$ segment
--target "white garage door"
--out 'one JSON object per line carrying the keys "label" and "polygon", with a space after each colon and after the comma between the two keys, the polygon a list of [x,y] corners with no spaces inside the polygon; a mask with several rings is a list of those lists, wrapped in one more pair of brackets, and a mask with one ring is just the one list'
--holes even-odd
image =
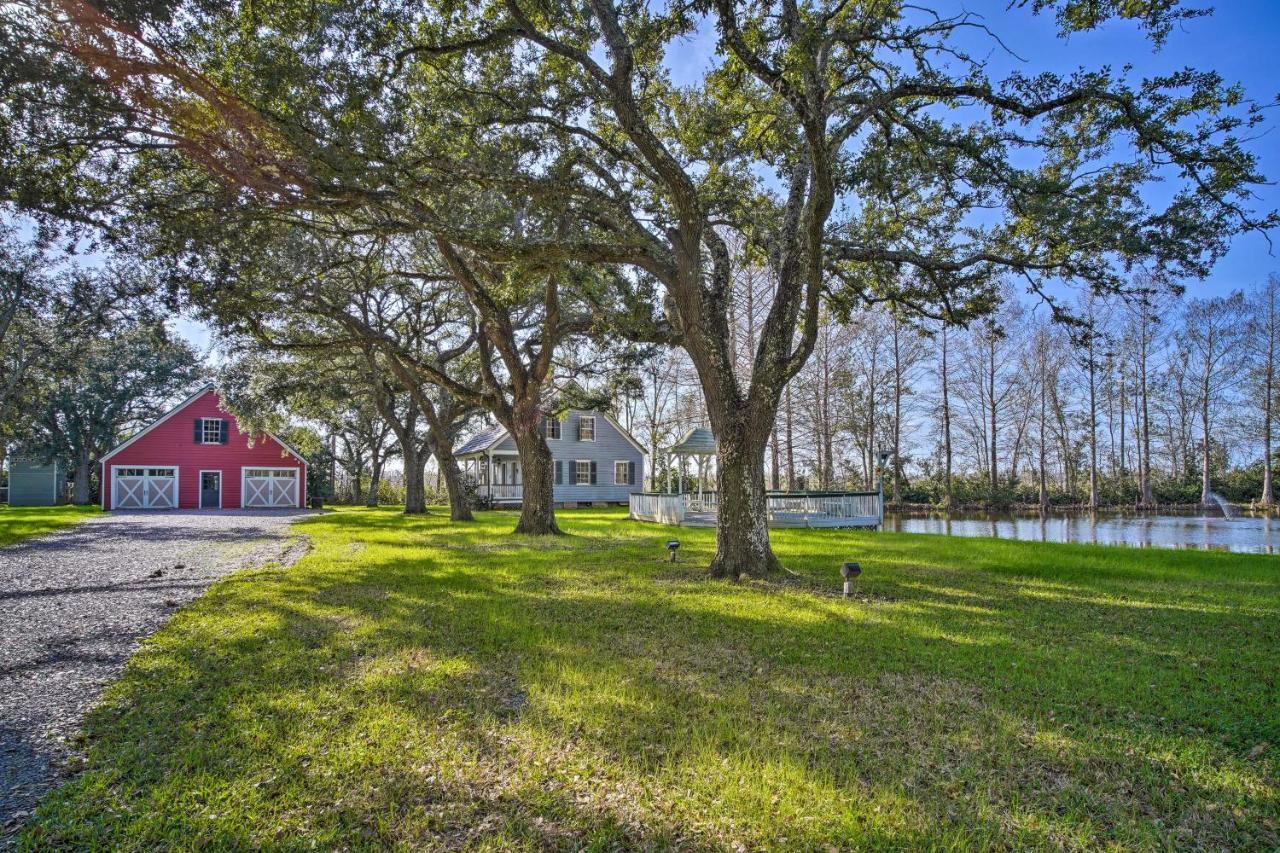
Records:
{"label": "white garage door", "polygon": [[112,507],[116,509],[172,509],[177,507],[178,491],[178,473],[176,467],[113,467],[112,490]]}
{"label": "white garage door", "polygon": [[291,468],[287,469],[273,468],[245,468],[243,480],[244,497],[242,505],[247,508],[289,508],[298,506],[298,470]]}

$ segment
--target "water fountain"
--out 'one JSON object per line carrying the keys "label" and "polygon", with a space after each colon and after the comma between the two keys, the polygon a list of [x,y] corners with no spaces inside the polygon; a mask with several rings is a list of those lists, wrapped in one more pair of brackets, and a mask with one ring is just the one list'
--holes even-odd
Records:
{"label": "water fountain", "polygon": [[1225,518],[1236,518],[1239,514],[1239,510],[1222,496],[1216,493],[1210,492],[1210,498],[1217,503]]}

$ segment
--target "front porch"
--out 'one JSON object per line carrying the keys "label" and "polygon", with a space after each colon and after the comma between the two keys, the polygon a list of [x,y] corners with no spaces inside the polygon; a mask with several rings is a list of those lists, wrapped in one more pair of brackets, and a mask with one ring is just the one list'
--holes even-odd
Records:
{"label": "front porch", "polygon": [[520,504],[522,500],[522,475],[518,455],[496,454],[477,455],[459,459],[463,475],[476,484],[476,492],[478,496],[489,499],[495,506]]}

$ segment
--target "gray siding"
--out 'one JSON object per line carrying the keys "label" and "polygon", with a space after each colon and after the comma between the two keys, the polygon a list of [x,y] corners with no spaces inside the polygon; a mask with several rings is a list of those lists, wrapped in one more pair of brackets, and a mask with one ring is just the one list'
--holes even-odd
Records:
{"label": "gray siding", "polygon": [[[643,454],[602,414],[572,411],[562,423],[561,438],[546,440],[553,459],[562,463],[564,475],[562,484],[555,485],[553,493],[555,501],[586,503],[595,501],[626,503],[631,493],[642,491],[645,474]],[[597,481],[595,485],[573,485],[573,463],[579,460],[597,462]],[[635,464],[635,484],[615,484],[615,464],[618,460]],[[578,419],[595,416],[595,441],[578,441]],[[508,435],[489,452],[496,456],[515,456],[517,452],[513,441]]]}
{"label": "gray siding", "polygon": [[[564,467],[564,483],[553,488],[556,501],[583,502],[600,501],[626,503],[631,492],[641,492],[644,479],[644,456],[600,413],[570,412],[562,425],[561,438],[546,441],[554,459],[561,461]],[[597,485],[572,485],[573,462],[578,460],[595,461],[597,465]],[[614,465],[615,461],[635,462],[636,480],[634,485],[614,483]],[[578,418],[595,415],[595,441],[578,441]]]}
{"label": "gray siding", "polygon": [[65,480],[65,473],[60,463],[52,463],[44,464],[30,459],[16,458],[10,461],[9,486],[9,505],[14,506],[49,506],[57,503]]}

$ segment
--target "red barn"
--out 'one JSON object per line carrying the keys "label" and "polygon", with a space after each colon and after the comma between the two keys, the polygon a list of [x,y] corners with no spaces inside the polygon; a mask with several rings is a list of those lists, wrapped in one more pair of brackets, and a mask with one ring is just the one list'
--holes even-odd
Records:
{"label": "red barn", "polygon": [[102,509],[245,508],[300,508],[306,505],[306,460],[275,435],[260,435],[250,447],[249,436],[240,431],[236,419],[222,407],[212,386],[207,386],[106,454],[101,463]]}

